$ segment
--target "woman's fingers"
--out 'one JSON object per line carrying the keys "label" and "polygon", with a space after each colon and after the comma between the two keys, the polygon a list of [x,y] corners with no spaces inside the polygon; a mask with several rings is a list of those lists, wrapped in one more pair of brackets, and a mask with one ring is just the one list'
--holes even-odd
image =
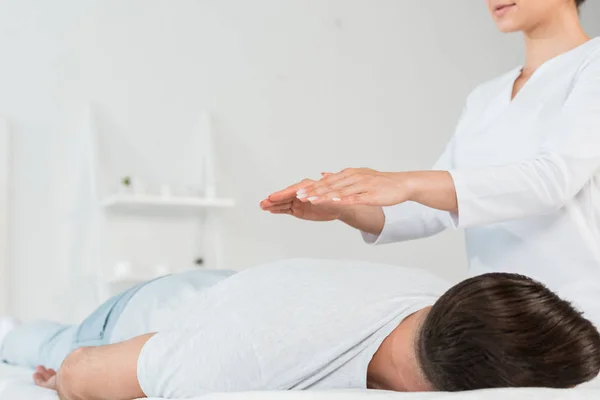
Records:
{"label": "woman's fingers", "polygon": [[287,204],[291,204],[293,200],[289,199],[283,200],[279,202],[274,202],[270,200],[267,199],[260,202],[260,206],[263,210],[267,211],[272,207]]}
{"label": "woman's fingers", "polygon": [[339,201],[341,205],[360,205],[373,206],[378,205],[376,197],[372,194],[366,193],[354,195],[347,197],[343,198]]}
{"label": "woman's fingers", "polygon": [[374,185],[375,183],[372,175],[356,174],[349,174],[342,178],[339,178],[332,182],[326,178],[298,192],[298,198],[305,202],[307,201],[314,202],[322,198],[337,199],[351,195],[357,194],[375,189]]}
{"label": "woman's fingers", "polygon": [[[260,203],[260,207],[266,211],[281,213],[287,209],[291,208],[293,202],[296,198],[303,202],[308,202],[315,203],[329,201],[341,201],[344,197],[356,195],[367,191],[368,187],[362,182],[378,172],[372,170],[364,169],[346,169],[337,173],[321,172],[322,179],[318,181],[307,179],[280,191],[272,194]],[[355,185],[362,183],[359,187]]]}
{"label": "woman's fingers", "polygon": [[370,169],[364,168],[358,169],[350,168],[334,174],[322,173],[323,177],[322,179],[314,183],[310,184],[298,191],[298,195],[305,199],[311,197],[320,196],[351,185],[364,180],[369,179],[378,174],[378,172]]}
{"label": "woman's fingers", "polygon": [[289,210],[277,211],[270,211],[271,214],[282,214],[293,215],[293,211],[292,213],[291,209],[287,209]]}
{"label": "woman's fingers", "polygon": [[347,188],[360,183],[363,179],[362,177],[355,175],[351,175],[344,178],[337,180],[333,182],[320,182],[312,187],[312,189],[306,189],[297,196],[307,199],[313,197],[321,197]]}
{"label": "woman's fingers", "polygon": [[367,184],[361,182],[345,187],[342,189],[329,192],[323,195],[316,196],[312,197],[311,204],[320,204],[332,201],[337,203],[344,204],[343,200],[353,196],[359,195],[366,194],[370,192],[372,188]]}
{"label": "woman's fingers", "polygon": [[309,183],[298,190],[296,194],[301,196],[306,193],[314,190],[319,187],[324,187],[322,186],[330,185],[342,179],[346,178],[348,174],[344,173],[338,173],[334,174],[322,173],[322,179],[318,181],[314,181]]}
{"label": "woman's fingers", "polygon": [[289,203],[277,205],[272,206],[264,210],[267,211],[280,211],[289,210],[292,208],[292,204],[291,202]]}
{"label": "woman's fingers", "polygon": [[296,199],[289,199],[284,201],[278,202],[273,202],[269,200],[264,200],[260,203],[262,209],[267,210],[274,207],[284,206],[286,205],[291,206],[294,200],[298,200]]}
{"label": "woman's fingers", "polygon": [[306,191],[312,190],[313,188],[322,187],[332,186],[337,184],[341,181],[343,181],[353,176],[357,176],[359,174],[354,170],[345,170],[338,173],[331,174],[327,174],[323,175],[322,179],[311,184],[306,186],[304,189]]}
{"label": "woman's fingers", "polygon": [[288,200],[293,197],[295,197],[295,193],[300,189],[300,186],[294,185],[282,190],[269,195],[267,199],[271,201],[272,202],[279,202]]}
{"label": "woman's fingers", "polygon": [[296,198],[297,192],[303,188],[315,182],[315,181],[309,179],[305,179],[298,183],[288,187],[287,188],[272,194],[268,197],[268,200],[274,203],[276,203],[284,201],[288,201]]}
{"label": "woman's fingers", "polygon": [[269,200],[267,199],[260,201],[259,205],[262,210],[266,210],[274,204]]}

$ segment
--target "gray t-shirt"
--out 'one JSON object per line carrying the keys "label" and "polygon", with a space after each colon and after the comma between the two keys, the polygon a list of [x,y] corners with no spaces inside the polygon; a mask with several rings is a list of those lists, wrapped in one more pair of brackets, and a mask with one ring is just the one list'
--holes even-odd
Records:
{"label": "gray t-shirt", "polygon": [[[183,398],[218,392],[265,390],[331,389],[338,388],[365,388],[368,363],[383,341],[403,319],[422,308],[432,305],[439,296],[449,288],[449,284],[426,271],[364,262],[297,259],[277,262],[243,271],[191,297],[175,312],[169,312],[170,317],[156,325],[158,333],[145,344],[138,359],[138,380],[145,394],[150,397]],[[177,329],[164,330],[160,327],[177,326]]]}

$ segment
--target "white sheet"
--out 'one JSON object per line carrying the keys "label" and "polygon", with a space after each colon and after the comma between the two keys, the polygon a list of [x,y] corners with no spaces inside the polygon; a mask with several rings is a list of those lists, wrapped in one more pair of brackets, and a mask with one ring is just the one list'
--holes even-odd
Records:
{"label": "white sheet", "polygon": [[13,367],[0,363],[0,400],[59,400],[55,392],[37,387],[33,383],[31,376],[31,371],[19,368]]}
{"label": "white sheet", "polygon": [[[474,400],[555,400],[600,399],[600,389],[594,389],[554,390],[550,389],[502,389],[459,393],[410,393],[412,394],[369,391],[341,391],[319,392],[265,392],[218,394],[204,396],[196,400],[457,400],[461,399]],[[31,371],[0,364],[0,400],[59,400],[55,392],[36,387],[31,381]]]}
{"label": "white sheet", "polygon": [[401,393],[366,391],[307,392],[287,392],[283,394],[275,392],[265,393],[223,394],[205,396],[197,400],[464,400],[539,400],[600,399],[600,391],[591,389],[558,390],[546,389],[496,389],[492,390],[452,393]]}

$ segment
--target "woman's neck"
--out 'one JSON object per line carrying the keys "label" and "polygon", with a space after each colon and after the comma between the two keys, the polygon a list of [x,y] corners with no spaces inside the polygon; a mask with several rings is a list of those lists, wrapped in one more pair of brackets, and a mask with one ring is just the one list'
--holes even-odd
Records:
{"label": "woman's neck", "polygon": [[577,11],[573,8],[558,11],[553,18],[543,24],[539,24],[528,31],[524,33],[526,48],[526,62],[522,72],[526,75],[531,74],[547,61],[557,56],[573,49],[587,42],[590,38],[583,29],[580,23]]}

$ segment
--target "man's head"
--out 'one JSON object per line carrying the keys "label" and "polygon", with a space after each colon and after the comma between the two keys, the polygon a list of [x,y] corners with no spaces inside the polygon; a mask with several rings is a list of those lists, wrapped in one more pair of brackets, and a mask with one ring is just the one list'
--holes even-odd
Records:
{"label": "man's head", "polygon": [[453,287],[440,298],[432,308],[422,324],[417,341],[417,360],[425,379],[438,391],[456,391],[503,387],[537,387],[570,388],[592,379],[600,374],[600,335],[595,327],[568,303],[541,284],[529,278],[513,274],[494,273],[471,278]]}

